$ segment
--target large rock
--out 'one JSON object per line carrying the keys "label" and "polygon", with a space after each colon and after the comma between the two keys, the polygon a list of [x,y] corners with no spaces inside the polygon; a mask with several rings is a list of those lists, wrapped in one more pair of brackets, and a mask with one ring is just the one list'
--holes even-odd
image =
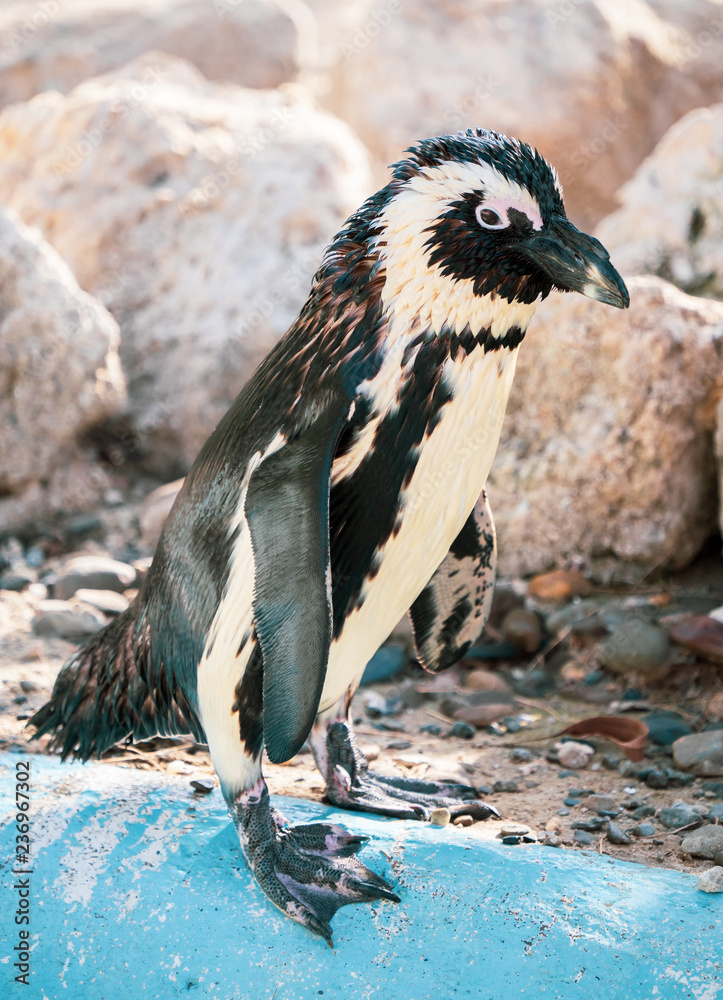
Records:
{"label": "large rock", "polygon": [[690,112],[670,129],[631,179],[620,191],[621,207],[601,223],[596,234],[612,252],[617,264],[630,274],[655,273],[692,293],[723,299],[723,104]]}
{"label": "large rock", "polygon": [[113,74],[84,83],[66,97],[53,93],[40,95],[25,105],[10,105],[0,116],[0,194],[27,220],[39,226],[73,269],[81,285],[102,299],[121,325],[121,358],[128,380],[132,427],[123,444],[162,475],[183,473],[247,377],[297,315],[324,246],[371,189],[367,154],[348,126],[316,108],[298,88],[258,91],[208,83],[189,64],[153,52]]}
{"label": "large rock", "polygon": [[496,520],[503,574],[538,573],[569,558],[582,557],[601,576],[634,570],[621,564],[684,566],[716,527],[716,491],[712,433],[723,346],[723,304],[688,296],[656,277],[630,279],[631,305],[628,311],[614,310],[576,295],[555,295],[542,304],[523,345],[500,444],[490,477],[489,494]]}
{"label": "large rock", "polygon": [[101,304],[81,290],[66,264],[36,231],[28,229],[14,214],[0,209],[0,498],[0,534],[64,508],[87,509],[96,503],[105,485],[104,473],[87,460],[77,441],[92,426],[117,413],[124,400],[124,387],[117,351],[119,333],[117,323]]}
{"label": "large rock", "polygon": [[669,126],[688,110],[720,100],[723,66],[720,56],[723,22],[720,6],[712,0],[690,0],[677,4],[656,0],[636,2],[633,8],[603,0],[424,0],[417,2],[362,0],[341,4],[331,0],[310,0],[322,32],[323,54],[330,67],[331,85],[325,99],[329,108],[352,125],[374,154],[380,174],[416,138],[478,125],[499,129],[534,143],[560,170],[572,218],[588,226],[615,208],[614,192],[630,176]]}
{"label": "large rock", "polygon": [[28,0],[0,5],[0,105],[29,99],[39,92],[52,89],[67,92],[85,79],[116,69],[150,49],[156,49],[192,62],[210,79],[231,81],[250,87],[273,87],[296,78],[302,66],[315,56],[315,21],[301,0],[291,4],[275,0],[103,0]]}

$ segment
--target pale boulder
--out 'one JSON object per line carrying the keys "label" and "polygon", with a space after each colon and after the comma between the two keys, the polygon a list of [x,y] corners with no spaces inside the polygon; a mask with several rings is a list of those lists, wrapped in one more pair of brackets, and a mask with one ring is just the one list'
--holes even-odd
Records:
{"label": "pale boulder", "polygon": [[617,207],[614,192],[630,176],[669,126],[688,110],[719,100],[723,81],[723,11],[713,0],[688,0],[679,4],[659,2],[613,3],[608,0],[421,0],[412,4],[397,0],[351,0],[343,5],[330,0],[310,0],[321,30],[322,56],[328,68],[330,84],[324,99],[329,108],[352,125],[374,155],[378,180],[384,176],[386,165],[399,159],[404,148],[417,139],[473,126],[493,128],[534,143],[560,170],[569,213],[576,222],[587,227]]}
{"label": "pale boulder", "polygon": [[88,458],[77,442],[91,427],[116,414],[124,404],[125,389],[117,351],[119,336],[118,325],[104,307],[81,289],[65,263],[39,233],[23,225],[14,213],[0,209],[0,498],[0,535],[63,509],[86,510],[96,504],[106,484],[105,473]]}
{"label": "pale boulder", "polygon": [[620,191],[621,207],[600,224],[596,233],[627,274],[654,273],[666,278],[690,293],[723,299],[723,104],[690,112],[670,129],[631,179]]}
{"label": "pale boulder", "polygon": [[293,321],[304,301],[325,245],[372,188],[366,151],[347,125],[317,109],[298,87],[260,91],[208,83],[190,64],[153,52],[113,74],[88,81],[67,96],[43,94],[24,105],[9,106],[0,116],[0,194],[25,220],[39,226],[74,271],[81,285],[100,299],[118,319],[121,329],[120,357],[128,380],[132,448],[153,472],[168,477],[184,472],[251,372]]}
{"label": "pale boulder", "polygon": [[599,577],[634,574],[659,565],[680,568],[691,560],[716,527],[716,487],[712,435],[723,351],[723,303],[690,297],[656,277],[630,279],[631,306],[627,311],[616,310],[576,295],[554,295],[541,305],[522,346],[500,445],[487,488],[497,526],[501,573],[512,575],[537,573],[570,560],[581,560]]}
{"label": "pale boulder", "polygon": [[65,93],[86,79],[112,71],[152,48],[188,60],[210,79],[231,81],[250,87],[274,87],[296,78],[303,66],[316,56],[316,25],[312,14],[301,0],[289,3],[272,0],[33,0],[29,2],[6,2],[0,5],[0,105],[27,100],[42,91],[54,89]]}

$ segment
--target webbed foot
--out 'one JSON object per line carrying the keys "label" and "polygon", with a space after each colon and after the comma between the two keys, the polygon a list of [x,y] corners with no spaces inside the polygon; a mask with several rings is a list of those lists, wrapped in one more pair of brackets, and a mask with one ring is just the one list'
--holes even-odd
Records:
{"label": "webbed foot", "polygon": [[368,838],[351,834],[338,825],[319,823],[291,827],[276,810],[271,809],[267,787],[262,778],[254,787],[235,796],[231,811],[245,856],[261,889],[281,911],[327,941],[332,947],[332,935],[329,922],[338,908],[347,904],[385,899],[395,902],[401,901],[387,883],[354,857]]}
{"label": "webbed foot", "polygon": [[360,750],[348,724],[342,721],[334,721],[327,726],[325,752],[322,759],[325,766],[326,795],[337,806],[399,818],[428,820],[435,808],[448,808],[452,817],[469,816],[476,820],[482,820],[499,815],[494,807],[478,799],[475,788],[463,784],[434,782],[386,776],[369,771],[367,762]]}

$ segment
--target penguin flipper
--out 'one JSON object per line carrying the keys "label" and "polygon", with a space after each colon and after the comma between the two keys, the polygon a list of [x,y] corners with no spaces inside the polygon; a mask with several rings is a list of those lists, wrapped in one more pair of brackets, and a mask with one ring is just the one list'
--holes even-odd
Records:
{"label": "penguin flipper", "polygon": [[265,746],[271,762],[284,762],[299,752],[311,729],[323,689],[332,634],[332,609],[330,580],[329,507],[330,476],[333,457],[347,408],[330,402],[304,430],[262,461],[249,480],[245,509],[254,555],[254,625],[263,655],[263,709]]}
{"label": "penguin flipper", "polygon": [[409,612],[419,661],[425,669],[435,672],[445,669],[461,659],[480,634],[489,616],[492,600],[496,570],[496,540],[493,518],[484,490],[475,507],[451,546],[449,552],[427,585],[412,605]]}

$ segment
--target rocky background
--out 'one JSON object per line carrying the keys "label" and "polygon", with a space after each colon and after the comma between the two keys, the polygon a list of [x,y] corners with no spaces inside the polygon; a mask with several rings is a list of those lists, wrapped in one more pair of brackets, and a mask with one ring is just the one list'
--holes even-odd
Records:
{"label": "rocky background", "polygon": [[[523,350],[489,490],[497,524],[503,585],[483,643],[444,693],[419,682],[407,633],[401,628],[384,655],[408,680],[360,710],[378,735],[394,724],[419,735],[427,710],[484,786],[485,755],[470,765],[467,739],[488,741],[519,729],[524,700],[561,698],[551,717],[581,717],[581,701],[646,713],[676,709],[677,726],[649,746],[668,759],[675,737],[703,737],[712,747],[704,767],[683,758],[656,767],[651,789],[678,787],[687,773],[701,799],[723,797],[723,781],[703,789],[701,781],[723,773],[719,733],[723,718],[723,577],[719,540],[723,459],[723,6],[719,0],[345,0],[17,0],[0,5],[0,663],[10,745],[69,650],[125,606],[141,580],[178,486],[204,439],[302,304],[322,250],[353,208],[385,180],[388,167],[414,139],[474,125],[492,127],[535,143],[560,171],[570,219],[599,236],[630,283],[631,308],[623,314],[577,296],[554,295],[541,306]],[[524,767],[532,804],[535,768],[559,765],[557,753],[514,760],[498,747],[505,768]],[[548,791],[527,819],[544,825]],[[566,836],[556,817],[552,836]]]}

